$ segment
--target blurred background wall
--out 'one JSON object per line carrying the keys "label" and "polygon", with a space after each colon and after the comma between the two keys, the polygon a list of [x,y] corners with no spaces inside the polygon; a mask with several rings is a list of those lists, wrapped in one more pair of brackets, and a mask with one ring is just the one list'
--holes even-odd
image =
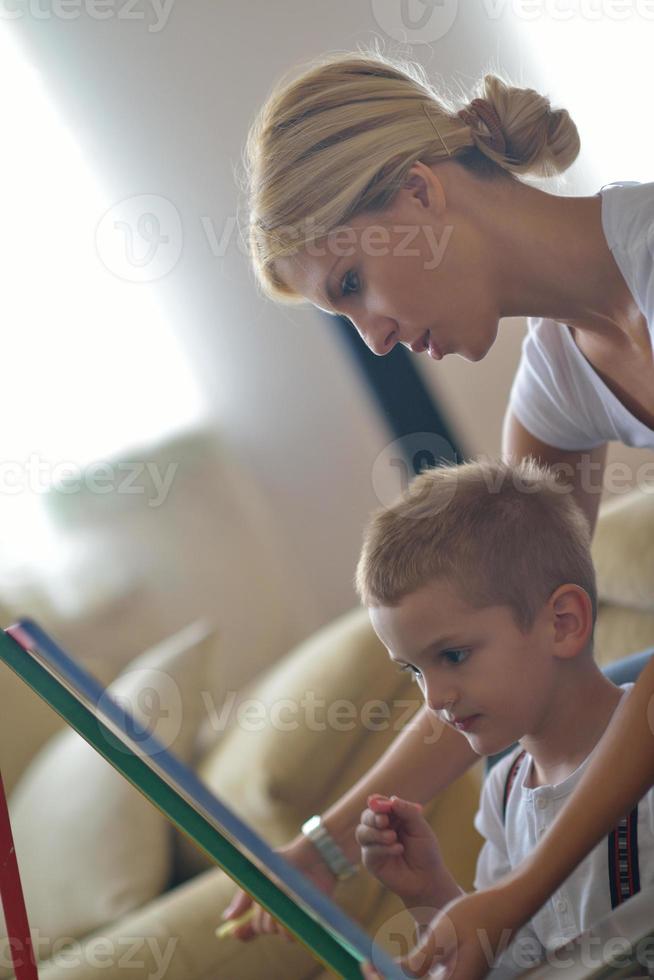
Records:
{"label": "blurred background wall", "polygon": [[[565,177],[540,186],[565,195],[591,195],[608,181],[654,179],[643,105],[654,25],[645,3],[445,1],[441,4],[287,0],[243,4],[189,0],[94,3],[90,0],[0,0],[0,58],[6,117],[2,180],[4,305],[3,466],[24,489],[29,456],[45,477],[68,477],[68,494],[4,490],[0,496],[0,582],[8,617],[18,610],[38,617],[76,650],[119,666],[146,646],[202,613],[215,618],[224,640],[215,683],[236,688],[306,635],[356,603],[351,582],[365,517],[379,503],[373,480],[374,464],[392,437],[329,318],[313,308],[280,308],[258,296],[239,234],[245,207],[236,176],[249,123],[273,83],[292,66],[324,51],[349,50],[374,41],[424,64],[432,78],[467,93],[485,71],[499,70],[567,107],[580,129],[583,153]],[[497,343],[483,362],[417,360],[418,369],[470,454],[499,452],[501,421],[526,324],[505,319]],[[74,479],[90,463],[104,463],[106,493]],[[629,461],[631,483],[647,455],[612,446],[612,459]],[[167,490],[158,492],[164,474],[172,478]]]}

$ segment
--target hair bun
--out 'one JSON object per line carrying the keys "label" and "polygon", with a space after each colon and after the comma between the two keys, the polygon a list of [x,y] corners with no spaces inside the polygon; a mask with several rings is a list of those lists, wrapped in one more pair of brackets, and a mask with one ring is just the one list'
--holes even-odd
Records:
{"label": "hair bun", "polygon": [[472,129],[476,129],[477,121],[481,120],[485,125],[490,135],[490,146],[497,154],[504,154],[506,150],[506,142],[500,118],[491,104],[484,99],[477,98],[472,100],[469,106],[459,111],[457,115]]}
{"label": "hair bun", "polygon": [[482,84],[482,98],[474,100],[479,115],[479,104],[487,104],[498,121],[505,141],[504,165],[514,173],[548,177],[561,173],[570,167],[579,154],[580,142],[578,130],[566,109],[552,108],[549,98],[532,89],[513,86],[498,76],[489,74],[484,77]]}

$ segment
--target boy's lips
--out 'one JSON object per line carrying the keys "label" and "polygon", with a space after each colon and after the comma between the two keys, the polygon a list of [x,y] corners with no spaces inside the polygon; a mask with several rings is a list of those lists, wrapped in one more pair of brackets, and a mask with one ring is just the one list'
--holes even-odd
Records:
{"label": "boy's lips", "polygon": [[480,716],[479,714],[476,714],[458,718],[453,718],[451,723],[458,729],[465,731],[471,727]]}

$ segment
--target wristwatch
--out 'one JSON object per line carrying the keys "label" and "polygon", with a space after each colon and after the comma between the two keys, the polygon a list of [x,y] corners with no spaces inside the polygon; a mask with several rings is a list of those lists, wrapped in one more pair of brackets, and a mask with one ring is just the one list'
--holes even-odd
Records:
{"label": "wristwatch", "polygon": [[320,815],[314,815],[304,822],[301,828],[301,833],[311,840],[332,872],[338,880],[345,880],[357,873],[358,869],[355,865],[351,864],[342,850],[326,829]]}

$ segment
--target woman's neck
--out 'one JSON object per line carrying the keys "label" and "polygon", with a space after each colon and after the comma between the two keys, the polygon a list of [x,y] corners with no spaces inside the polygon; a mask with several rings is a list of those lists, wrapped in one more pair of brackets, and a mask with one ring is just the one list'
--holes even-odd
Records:
{"label": "woman's neck", "polygon": [[591,333],[618,342],[640,318],[640,312],[607,243],[602,226],[602,199],[599,193],[591,197],[561,197],[518,182],[506,181],[482,184],[468,175],[463,185],[451,183],[455,206],[466,211],[492,246],[489,259],[494,265],[493,275],[498,284],[498,303],[501,317],[520,316],[546,317],[568,324],[576,330]]}
{"label": "woman's neck", "polygon": [[546,317],[564,323],[583,334],[589,333],[607,340],[621,341],[640,312],[607,243],[602,226],[601,211],[602,206],[601,195],[580,198],[560,197],[528,188],[528,194],[523,196],[525,202],[524,223],[530,234],[530,248],[520,249],[518,242],[508,245],[516,259],[510,270],[506,262],[504,276],[507,287],[510,316],[520,308],[525,315]]}

